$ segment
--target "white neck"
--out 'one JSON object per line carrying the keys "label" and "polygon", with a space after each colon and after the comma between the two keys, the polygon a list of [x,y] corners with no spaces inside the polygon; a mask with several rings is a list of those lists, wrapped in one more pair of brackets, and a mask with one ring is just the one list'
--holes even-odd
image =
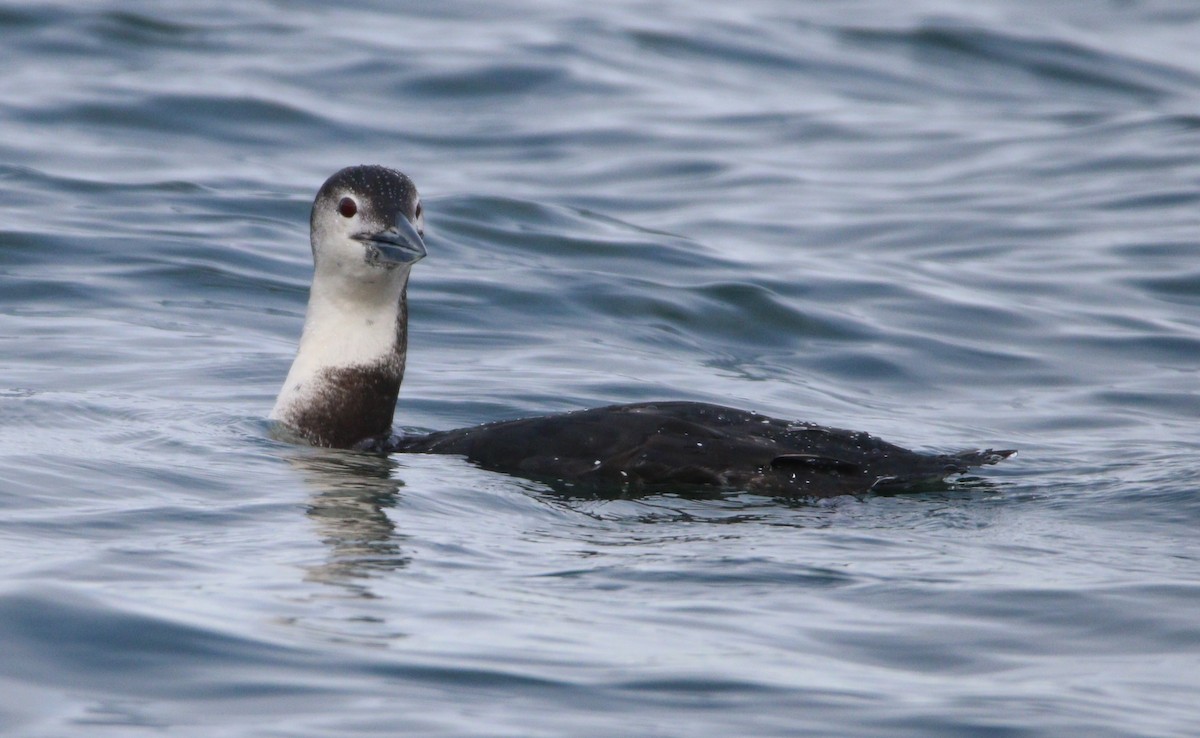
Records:
{"label": "white neck", "polygon": [[296,356],[269,418],[287,423],[296,412],[314,402],[325,390],[322,384],[326,370],[369,366],[399,360],[399,371],[403,371],[406,315],[403,297],[407,282],[408,268],[403,267],[391,272],[381,272],[377,281],[349,280],[339,273],[323,274],[319,266],[313,280],[303,331]]}

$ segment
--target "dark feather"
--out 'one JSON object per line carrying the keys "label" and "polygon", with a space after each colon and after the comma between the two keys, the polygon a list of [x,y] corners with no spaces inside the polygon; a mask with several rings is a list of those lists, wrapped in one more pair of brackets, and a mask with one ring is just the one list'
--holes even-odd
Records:
{"label": "dark feather", "polygon": [[692,402],[665,402],[608,406],[557,415],[534,417],[396,439],[390,451],[461,455],[484,468],[531,478],[596,488],[648,491],[694,486],[715,486],[767,493],[821,497],[865,493],[881,484],[895,487],[936,481],[976,465],[994,463],[1013,451],[968,452],[956,455],[920,454],[863,433],[785,421],[728,407]]}

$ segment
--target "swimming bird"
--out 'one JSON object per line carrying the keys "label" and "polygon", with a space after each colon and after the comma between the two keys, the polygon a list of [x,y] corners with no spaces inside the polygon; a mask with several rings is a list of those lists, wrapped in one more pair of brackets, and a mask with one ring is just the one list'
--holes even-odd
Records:
{"label": "swimming bird", "polygon": [[865,433],[784,420],[715,404],[681,401],[622,404],[423,434],[393,435],[392,421],[405,366],[407,343],[407,285],[412,265],[425,256],[423,206],[413,181],[398,171],[373,164],[340,169],[323,184],[314,200],[310,221],[314,274],[299,349],[270,416],[283,430],[313,445],[371,451],[459,455],[486,469],[585,489],[645,492],[712,487],[777,495],[823,497],[879,491],[904,491],[1003,460],[1015,450],[977,450],[943,454],[916,453]]}

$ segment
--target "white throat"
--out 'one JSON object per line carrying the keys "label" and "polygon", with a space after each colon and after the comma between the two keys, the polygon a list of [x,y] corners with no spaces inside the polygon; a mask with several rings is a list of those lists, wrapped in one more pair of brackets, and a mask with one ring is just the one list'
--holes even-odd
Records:
{"label": "white throat", "polygon": [[303,331],[296,356],[270,416],[274,420],[290,423],[296,414],[321,399],[328,389],[325,385],[330,370],[383,365],[398,361],[398,371],[403,372],[406,319],[403,297],[410,267],[402,266],[392,270],[376,269],[375,279],[363,279],[359,274],[348,278],[340,264],[334,264],[327,270],[318,267],[313,279]]}

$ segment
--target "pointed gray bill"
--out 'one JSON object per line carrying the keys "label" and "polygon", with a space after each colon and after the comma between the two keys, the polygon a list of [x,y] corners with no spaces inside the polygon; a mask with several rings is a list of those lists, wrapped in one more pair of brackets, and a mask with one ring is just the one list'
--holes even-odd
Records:
{"label": "pointed gray bill", "polygon": [[368,249],[367,257],[370,262],[386,265],[394,265],[411,264],[426,256],[427,252],[422,238],[412,223],[405,216],[398,216],[396,225],[381,232],[354,234],[353,238],[364,243]]}

